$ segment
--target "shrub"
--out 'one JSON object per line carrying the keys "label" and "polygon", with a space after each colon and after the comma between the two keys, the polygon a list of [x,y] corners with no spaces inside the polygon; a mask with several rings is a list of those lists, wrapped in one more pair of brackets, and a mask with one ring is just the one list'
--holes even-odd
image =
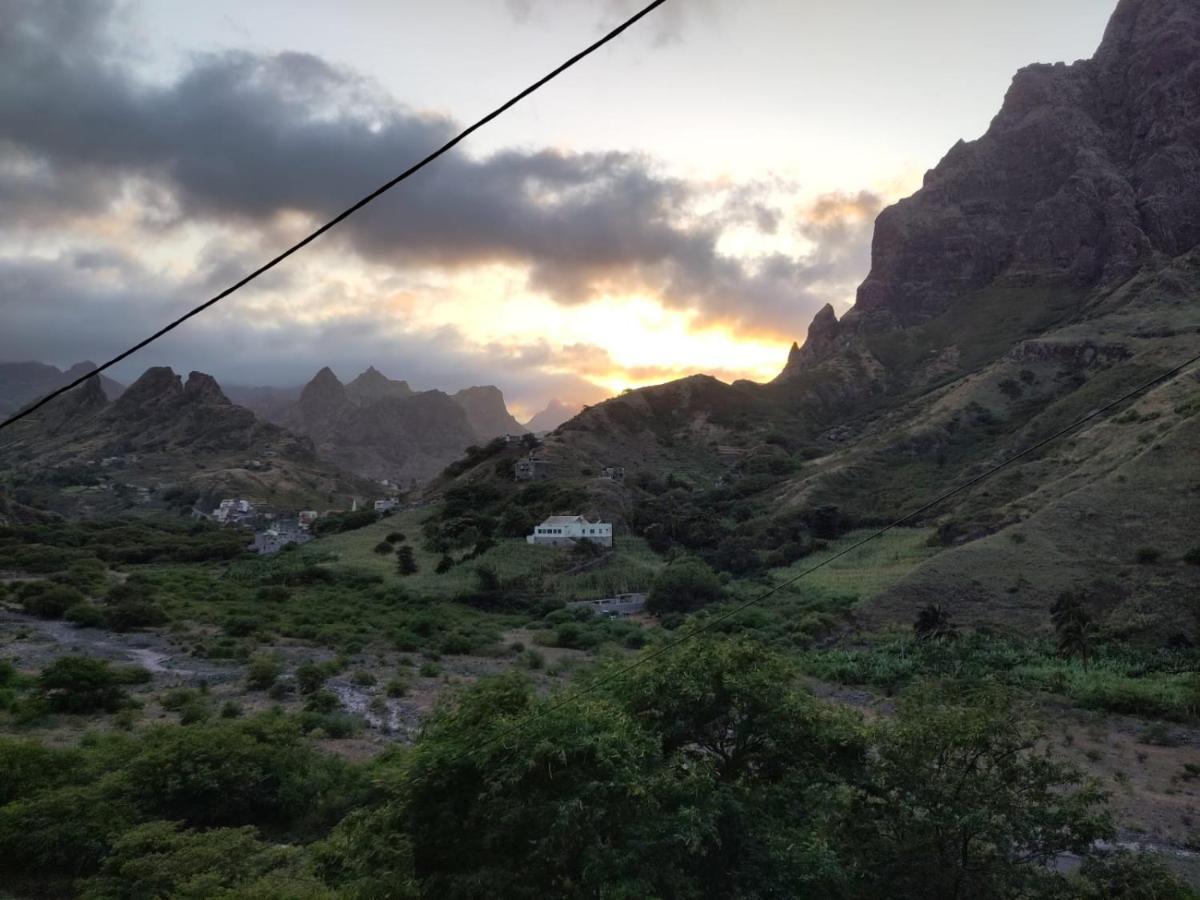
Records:
{"label": "shrub", "polygon": [[106,623],[106,617],[104,611],[95,605],[88,603],[80,603],[67,610],[64,618],[80,628],[100,628]]}
{"label": "shrub", "polygon": [[19,592],[21,606],[24,612],[45,619],[60,619],[69,609],[84,602],[84,595],[73,587],[45,582],[26,583]]}
{"label": "shrub", "polygon": [[1200,566],[1200,546],[1196,546],[1189,549],[1183,556],[1183,561],[1188,564]]}
{"label": "shrub", "polygon": [[256,599],[260,601],[274,603],[285,603],[290,599],[291,593],[285,586],[279,585],[266,585],[259,588],[255,594]]}
{"label": "shrub", "polygon": [[647,599],[646,609],[655,614],[674,612],[688,612],[717,601],[723,596],[723,588],[715,573],[706,565],[699,561],[685,560],[663,569],[655,579]]}
{"label": "shrub", "polygon": [[397,557],[397,567],[400,575],[405,576],[414,574],[419,570],[416,562],[414,553],[411,546],[407,545],[403,545],[397,549],[396,553]]}
{"label": "shrub", "polygon": [[435,568],[435,572],[438,574],[443,574],[449,571],[454,566],[454,561],[452,557],[447,554],[442,556],[439,560]]}
{"label": "shrub", "polygon": [[337,696],[328,690],[322,689],[309,696],[305,703],[304,709],[309,712],[325,714],[337,711],[341,705]]}
{"label": "shrub", "polygon": [[369,687],[377,684],[377,677],[370,672],[365,670],[356,670],[351,677],[351,683],[360,687]]}
{"label": "shrub", "polygon": [[324,668],[310,661],[306,661],[297,668],[295,674],[297,684],[301,693],[306,695],[315,693],[321,688],[327,678],[327,674]]}
{"label": "shrub", "polygon": [[1136,551],[1135,558],[1137,563],[1142,564],[1153,564],[1159,561],[1161,553],[1158,549],[1151,547],[1141,547]]}
{"label": "shrub", "polygon": [[393,544],[387,541],[382,541],[375,545],[373,552],[380,555],[386,555],[393,552]]}
{"label": "shrub", "polygon": [[395,698],[403,697],[407,695],[410,686],[408,680],[402,677],[397,676],[389,680],[385,686],[385,692],[388,697]]}
{"label": "shrub", "polygon": [[402,543],[407,539],[404,533],[397,531],[393,531],[388,534],[385,539],[387,543],[391,544]]}
{"label": "shrub", "polygon": [[274,685],[282,671],[282,663],[277,655],[266,653],[260,653],[252,657],[247,668],[246,679],[247,687],[252,690],[267,690]]}
{"label": "shrub", "polygon": [[57,660],[44,669],[38,679],[38,688],[51,710],[72,714],[85,714],[99,711],[115,713],[126,697],[121,685],[128,683],[128,677],[105,661],[82,656],[67,656]]}
{"label": "shrub", "polygon": [[243,715],[243,709],[240,704],[232,700],[228,700],[222,706],[220,712],[221,718],[227,719],[238,718]]}

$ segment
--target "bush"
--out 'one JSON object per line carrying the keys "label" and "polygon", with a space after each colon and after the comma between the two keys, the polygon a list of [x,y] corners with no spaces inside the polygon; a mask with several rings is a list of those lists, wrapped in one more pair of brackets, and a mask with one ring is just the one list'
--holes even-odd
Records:
{"label": "bush", "polygon": [[377,554],[382,555],[386,555],[393,552],[393,544],[387,541],[383,541],[376,544],[372,551]]}
{"label": "bush", "polygon": [[388,697],[394,698],[398,698],[406,696],[410,687],[408,680],[402,677],[397,676],[389,680],[385,686],[385,692]]}
{"label": "bush", "polygon": [[274,685],[282,671],[282,663],[277,655],[266,653],[260,653],[252,657],[247,668],[246,679],[247,687],[252,690],[268,690]]}
{"label": "bush", "polygon": [[86,714],[96,712],[115,712],[123,703],[126,695],[121,686],[129,681],[129,676],[104,661],[88,657],[70,656],[60,658],[45,668],[38,679],[38,688],[51,710],[72,714]]}
{"label": "bush", "polygon": [[393,531],[386,536],[385,541],[390,544],[403,543],[407,539],[404,533],[397,531]]}
{"label": "bush", "polygon": [[73,587],[45,582],[32,582],[24,585],[19,589],[18,594],[23,612],[45,619],[59,619],[71,608],[84,602],[84,595]]}
{"label": "bush", "polygon": [[1200,546],[1196,546],[1188,550],[1183,557],[1183,561],[1188,564],[1200,566]]}
{"label": "bush", "polygon": [[67,610],[64,618],[80,628],[101,628],[106,622],[105,611],[90,603],[80,603]]}
{"label": "bush", "polygon": [[691,611],[720,600],[723,595],[723,588],[717,576],[707,565],[695,560],[683,560],[662,570],[656,578],[647,597],[646,609],[655,614]]}
{"label": "bush", "polygon": [[306,695],[316,693],[323,685],[328,675],[324,668],[310,661],[306,661],[296,668],[295,676],[300,692]]}
{"label": "bush", "polygon": [[222,706],[220,712],[221,718],[226,719],[240,718],[243,714],[243,709],[240,704],[232,700],[228,700]]}
{"label": "bush", "polygon": [[1161,553],[1158,549],[1151,547],[1142,547],[1137,550],[1135,557],[1137,563],[1142,564],[1153,564],[1159,561]]}
{"label": "bush", "polygon": [[448,555],[443,555],[439,560],[435,568],[435,572],[438,574],[443,574],[449,571],[454,565],[454,559]]}
{"label": "bush", "polygon": [[337,711],[341,706],[339,699],[335,694],[323,688],[309,696],[305,703],[304,710],[311,712],[325,714]]}
{"label": "bush", "polygon": [[399,574],[405,576],[414,574],[419,570],[416,562],[414,553],[411,546],[407,545],[403,545],[396,550],[397,558],[397,565]]}

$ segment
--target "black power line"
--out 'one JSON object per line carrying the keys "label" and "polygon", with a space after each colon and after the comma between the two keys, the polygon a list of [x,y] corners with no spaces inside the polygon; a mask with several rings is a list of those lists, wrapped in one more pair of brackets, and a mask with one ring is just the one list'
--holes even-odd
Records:
{"label": "black power line", "polygon": [[29,415],[54,399],[125,359],[173,330],[189,319],[206,310],[281,263],[350,216],[448,152],[469,136],[614,39],[667,1],[654,0],[646,6],[590,45],[477,121],[406,170],[365,196],[302,239],[209,300],[195,307],[138,343],[99,366],[87,374],[57,389],[0,423],[2,429]]}
{"label": "black power line", "polygon": [[630,663],[613,670],[584,686],[569,692],[559,700],[539,710],[519,723],[503,730],[478,745],[478,749],[517,733],[530,721],[540,719],[596,691],[604,685],[621,678],[641,666],[677,648],[813,573],[925,513],[947,500],[967,490],[1087,423],[1155,386],[1173,378],[1190,366],[1200,361],[1200,353],[1166,372],[1140,385],[970,479],[948,490],[898,519],[764,592],[725,611],[675,639],[642,654]]}

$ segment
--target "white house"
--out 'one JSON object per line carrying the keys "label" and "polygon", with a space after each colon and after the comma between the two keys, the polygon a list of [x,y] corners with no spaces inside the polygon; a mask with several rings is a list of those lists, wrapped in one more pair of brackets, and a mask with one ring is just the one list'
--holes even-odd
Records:
{"label": "white house", "polygon": [[528,544],[555,546],[568,546],[582,540],[599,544],[605,547],[611,547],[613,542],[611,523],[591,522],[582,516],[551,516],[535,528],[533,533],[526,538]]}
{"label": "white house", "polygon": [[393,498],[374,500],[374,511],[379,514],[390,512],[396,510],[400,505],[398,500]]}

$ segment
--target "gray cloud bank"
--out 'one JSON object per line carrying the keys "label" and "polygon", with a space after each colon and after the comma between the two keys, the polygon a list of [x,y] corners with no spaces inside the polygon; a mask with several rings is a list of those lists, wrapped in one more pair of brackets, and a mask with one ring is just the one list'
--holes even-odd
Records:
{"label": "gray cloud bank", "polygon": [[[449,138],[459,126],[448,118],[408,108],[360,76],[305,53],[263,55],[234,51],[196,57],[173,82],[154,84],[139,78],[126,62],[130,49],[115,23],[120,9],[98,1],[0,0],[0,206],[5,212],[0,238],[32,230],[69,232],[83,218],[132,202],[142,225],[165,232],[196,221],[269,233],[285,212],[328,217]],[[726,228],[746,223],[770,232],[780,215],[752,186],[734,192],[722,209],[700,217],[691,211],[711,187],[666,176],[645,156],[627,153],[572,153],[504,151],[480,160],[456,151],[353,218],[335,233],[338,246],[366,261],[396,267],[431,266],[453,271],[502,261],[526,268],[530,287],[563,304],[579,304],[606,290],[645,290],[659,295],[668,306],[698,310],[702,319],[746,331],[800,334],[833,285],[844,295],[862,274],[876,200],[861,194],[858,208],[834,197],[800,229],[815,247],[803,260],[778,254],[750,260],[722,255],[717,245]],[[143,315],[156,299],[209,285],[164,282],[122,259],[98,253],[93,260],[75,257],[50,267],[10,256],[0,263],[0,312],[5,322],[0,358],[30,357],[63,342],[63,335],[37,330],[52,327],[58,310],[61,328],[75,322],[81,357],[101,355],[84,345],[140,337],[149,329]],[[244,253],[210,265],[212,276],[234,276]],[[304,346],[303,328],[281,324],[280,339]],[[99,266],[110,275],[99,289],[87,276]],[[78,325],[101,309],[103,322]],[[316,349],[329,353],[334,333]]]}

